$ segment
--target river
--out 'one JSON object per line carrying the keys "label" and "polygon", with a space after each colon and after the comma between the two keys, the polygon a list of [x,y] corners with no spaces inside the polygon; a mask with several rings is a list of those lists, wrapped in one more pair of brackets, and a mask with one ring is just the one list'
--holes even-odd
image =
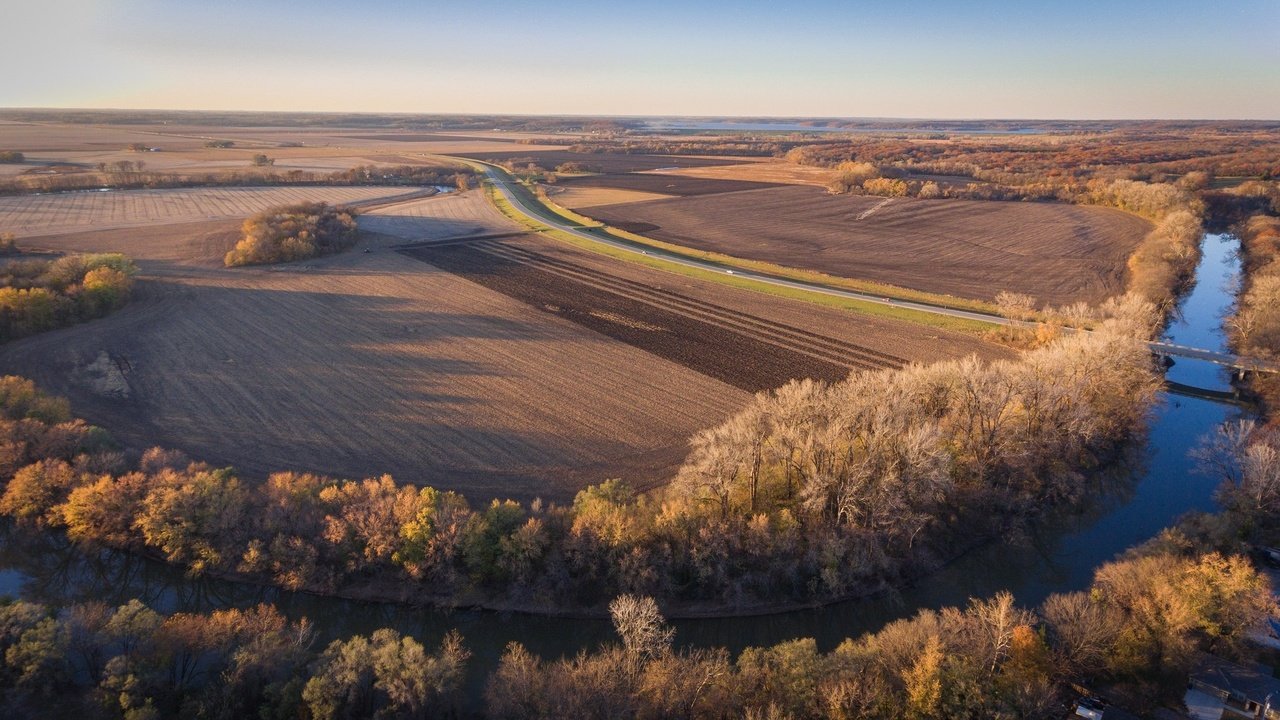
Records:
{"label": "river", "polygon": [[[1097,498],[1084,513],[1047,519],[1025,536],[984,546],[894,596],[847,602],[823,608],[758,617],[677,621],[677,644],[726,647],[735,652],[747,646],[771,644],[798,637],[815,637],[823,649],[921,609],[966,603],[968,597],[985,597],[1007,588],[1023,606],[1035,606],[1050,593],[1082,589],[1089,584],[1094,568],[1126,549],[1151,537],[1189,510],[1212,510],[1213,479],[1196,473],[1187,452],[1218,425],[1246,412],[1232,405],[1165,393],[1152,418],[1149,440],[1124,471],[1130,475],[1125,482],[1098,482]],[[544,657],[570,655],[613,638],[608,623],[484,612],[417,609],[388,604],[351,602],[216,580],[192,580],[162,564],[112,552],[84,555],[53,536],[20,543],[0,532],[0,593],[53,605],[95,599],[115,605],[136,597],[160,611],[197,611],[270,602],[291,618],[309,618],[324,641],[389,626],[434,645],[449,629],[459,628],[473,652],[468,684],[473,702],[506,644],[517,640]],[[1233,302],[1238,273],[1237,241],[1229,236],[1207,234],[1195,288],[1184,299],[1166,335],[1179,343],[1216,350],[1226,348],[1220,321]],[[1209,390],[1230,389],[1228,372],[1203,361],[1179,360],[1169,371],[1170,380]]]}

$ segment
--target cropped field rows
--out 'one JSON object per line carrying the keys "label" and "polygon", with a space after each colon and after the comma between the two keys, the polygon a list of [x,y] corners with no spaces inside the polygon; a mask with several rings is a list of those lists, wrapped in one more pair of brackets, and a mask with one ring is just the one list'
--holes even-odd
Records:
{"label": "cropped field rows", "polygon": [[903,358],[767,320],[681,295],[560,261],[495,241],[483,241],[472,246],[483,252],[506,259],[529,264],[554,274],[658,308],[671,311],[745,336],[757,341],[794,351],[822,361],[850,369],[877,369],[902,366],[905,362]]}
{"label": "cropped field rows", "polygon": [[478,192],[462,195],[453,194],[410,201],[373,209],[359,216],[359,225],[361,229],[413,241],[424,241],[509,230],[515,227],[511,222],[484,200]]}
{"label": "cropped field rows", "polygon": [[[462,491],[480,502],[492,497],[570,499],[583,485],[618,476],[645,487],[666,479],[683,458],[690,434],[719,422],[749,399],[743,391],[531,307],[386,248],[397,240],[369,239],[373,253],[353,253],[271,269],[228,269],[151,261],[165,272],[144,278],[137,302],[105,320],[5,345],[0,351],[5,370],[31,376],[47,389],[70,397],[78,411],[134,448],[168,445],[218,464],[231,464],[257,477],[284,467],[359,477],[388,471],[401,480]],[[446,236],[455,229],[450,220],[484,224],[490,211],[480,192],[387,206]],[[103,393],[86,370],[103,353],[126,368],[127,397]],[[148,255],[166,259],[200,245],[160,227],[149,228]],[[91,249],[91,238],[139,234],[130,230],[68,236],[66,248]]]}
{"label": "cropped field rows", "polygon": [[815,188],[788,187],[595,207],[587,214],[616,226],[689,247],[842,276],[883,282],[920,290],[988,300],[1002,290],[1023,292],[1057,305],[1078,300],[1096,301],[1124,290],[1125,260],[1149,229],[1148,222],[1116,210],[1060,204],[900,199],[859,220],[858,216],[882,202],[878,197],[833,196]]}
{"label": "cropped field rows", "polygon": [[159,223],[175,223],[244,217],[272,206],[307,201],[322,201],[337,204],[365,201],[405,194],[405,188],[369,187],[247,187],[243,188],[198,188],[97,192],[79,192],[29,196],[0,197],[0,230],[22,236],[40,235],[90,228],[97,229]]}

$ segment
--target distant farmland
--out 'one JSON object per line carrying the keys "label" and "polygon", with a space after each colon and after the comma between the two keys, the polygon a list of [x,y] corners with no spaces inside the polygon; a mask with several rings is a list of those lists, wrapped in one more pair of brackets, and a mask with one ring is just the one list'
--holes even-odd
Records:
{"label": "distant farmland", "polygon": [[706,158],[690,156],[672,156],[616,153],[579,153],[561,150],[537,150],[523,151],[518,146],[512,150],[458,153],[463,157],[490,162],[502,163],[511,160],[530,162],[551,170],[565,163],[579,163],[594,172],[611,173],[627,173],[672,168],[685,168],[739,164],[750,161],[736,158]]}
{"label": "distant farmland", "polygon": [[1151,227],[1146,221],[1116,210],[1059,204],[945,200],[886,199],[866,196],[833,196],[820,189],[794,186],[591,207],[590,216],[613,225],[685,246],[841,276],[878,281],[926,291],[990,300],[1001,289],[1027,293],[1047,302],[1097,301],[1124,290],[1125,260]]}
{"label": "distant farmland", "polygon": [[307,201],[324,201],[334,204],[356,203],[404,195],[414,189],[384,187],[228,187],[98,192],[76,192],[30,196],[0,197],[0,230],[18,235],[40,235],[91,228],[99,229],[149,224],[178,223],[215,219],[243,218],[272,206]]}
{"label": "distant farmland", "polygon": [[656,173],[625,173],[623,174],[572,176],[559,178],[558,184],[573,188],[612,188],[679,196],[691,196],[760,189],[778,186],[774,183],[751,182],[728,179],[716,179]]}

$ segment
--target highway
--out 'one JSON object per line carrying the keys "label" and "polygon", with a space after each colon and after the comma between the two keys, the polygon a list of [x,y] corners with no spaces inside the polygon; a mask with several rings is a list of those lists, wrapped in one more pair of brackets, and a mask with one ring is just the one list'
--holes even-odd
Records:
{"label": "highway", "polygon": [[[733,268],[641,245],[611,236],[605,228],[588,228],[575,224],[539,203],[529,203],[511,189],[510,184],[516,182],[506,177],[496,168],[485,165],[487,179],[515,209],[533,220],[570,235],[627,252],[656,258],[679,265],[704,271],[724,274],[764,284],[944,316],[1004,326],[1031,327],[1036,323],[1013,320],[995,315],[864,293]],[[1236,369],[1271,373],[1280,372],[1280,363],[1160,341],[1151,341],[1148,346],[1155,355],[1201,360]]]}

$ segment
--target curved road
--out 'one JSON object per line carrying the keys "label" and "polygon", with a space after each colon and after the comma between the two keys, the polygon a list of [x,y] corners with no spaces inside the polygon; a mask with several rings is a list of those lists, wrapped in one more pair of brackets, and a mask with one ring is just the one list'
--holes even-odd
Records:
{"label": "curved road", "polygon": [[[1036,323],[1013,320],[999,316],[914,301],[895,299],[733,268],[728,268],[713,262],[700,260],[654,248],[646,247],[612,236],[603,228],[587,228],[574,224],[539,203],[529,203],[511,189],[512,180],[492,166],[485,165],[484,170],[488,179],[511,205],[526,216],[561,232],[627,252],[658,258],[664,261],[699,270],[728,275],[770,285],[910,310],[1004,326],[1031,327]],[[1154,354],[1197,359],[1237,369],[1259,372],[1280,372],[1280,364],[1257,359],[1153,340],[1148,344]]]}

